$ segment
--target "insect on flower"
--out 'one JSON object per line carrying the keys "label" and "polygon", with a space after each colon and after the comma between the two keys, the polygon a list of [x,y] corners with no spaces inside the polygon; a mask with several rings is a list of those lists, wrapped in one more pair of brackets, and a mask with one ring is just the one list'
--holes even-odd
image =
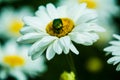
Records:
{"label": "insect on flower", "polygon": [[52,24],[54,32],[58,34],[60,33],[60,30],[62,30],[63,24],[61,19],[54,19],[53,22],[53,26]]}

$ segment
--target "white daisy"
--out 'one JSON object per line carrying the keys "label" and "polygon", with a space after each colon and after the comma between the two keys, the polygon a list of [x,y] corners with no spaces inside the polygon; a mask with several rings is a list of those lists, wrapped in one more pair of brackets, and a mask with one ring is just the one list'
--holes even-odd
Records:
{"label": "white daisy", "polygon": [[[98,22],[97,22],[98,24],[106,29],[106,32],[102,33],[99,33],[100,37],[99,41],[94,45],[100,48],[106,46],[108,41],[110,41],[112,38],[112,34],[118,30],[116,29],[117,27],[116,28],[113,22],[112,23],[112,18],[111,18],[112,16],[110,15],[117,15],[117,14],[119,10],[115,3],[115,0],[59,0],[57,5],[66,5],[66,4],[68,5],[77,3],[81,4],[79,3],[86,3],[88,8],[93,9],[95,9],[98,15]],[[109,3],[109,8],[108,6]]]}
{"label": "white daisy", "polygon": [[98,36],[96,33],[97,32],[101,32],[105,30],[99,26],[95,23],[97,15],[96,14],[94,10],[91,10],[86,8],[86,4],[78,4],[66,6],[61,6],[56,8],[53,4],[48,4],[47,3],[46,8],[44,6],[40,6],[38,11],[36,12],[36,16],[32,17],[26,17],[23,19],[26,25],[21,31],[21,33],[24,35],[17,39],[18,42],[27,43],[34,43],[31,47],[29,51],[29,55],[33,57],[32,58],[33,60],[37,58],[46,50],[46,56],[48,60],[52,59],[55,55],[55,53],[60,54],[62,53],[62,51],[66,54],[68,54],[70,49],[73,53],[78,54],[79,54],[78,50],[75,47],[72,42],[72,41],[83,45],[91,45],[100,38]]}
{"label": "white daisy", "polygon": [[[120,71],[120,36],[116,34],[113,35],[113,37],[117,39],[117,41],[115,40],[114,41],[110,41],[111,46],[105,48],[104,51],[109,52],[107,54],[110,54],[111,53],[114,56],[107,61],[110,64],[116,65],[117,63],[118,65],[116,69],[117,71]],[[118,64],[119,63],[119,64]]]}
{"label": "white daisy", "polygon": [[[95,9],[99,12],[97,13],[103,13],[105,15],[106,13],[106,16],[111,13],[113,14],[117,14],[115,13],[119,10],[116,5],[116,0],[59,0],[57,4],[58,5],[72,4],[77,3],[87,3],[87,7],[91,9]],[[109,8],[108,5],[107,4],[109,4]],[[114,11],[113,12],[113,10],[114,10]]]}
{"label": "white daisy", "polygon": [[28,57],[27,52],[28,48],[26,46],[22,47],[17,47],[19,46],[15,43],[10,41],[11,42],[6,43],[6,45],[2,48],[0,50],[0,79],[5,80],[8,76],[12,76],[16,78],[18,80],[27,80],[27,76],[33,77],[37,75],[39,75],[45,71],[46,69],[45,60],[43,56],[42,56],[38,59],[37,59],[34,61],[30,59],[32,58]]}
{"label": "white daisy", "polygon": [[4,36],[11,38],[18,38],[20,35],[19,30],[23,27],[24,23],[23,24],[22,18],[27,15],[32,15],[32,11],[31,8],[30,8],[26,6],[21,8],[17,10],[16,10],[11,7],[6,7],[2,8],[0,15],[0,33],[3,37]]}

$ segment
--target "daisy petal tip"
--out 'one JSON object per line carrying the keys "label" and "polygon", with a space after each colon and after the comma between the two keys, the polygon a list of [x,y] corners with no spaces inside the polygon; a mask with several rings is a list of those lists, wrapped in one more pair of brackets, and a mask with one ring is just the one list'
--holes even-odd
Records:
{"label": "daisy petal tip", "polygon": [[51,60],[54,56],[46,56],[47,60]]}
{"label": "daisy petal tip", "polygon": [[113,34],[113,36],[117,36],[117,34]]}
{"label": "daisy petal tip", "polygon": [[51,3],[49,3],[45,6],[48,7],[46,8],[53,7],[55,6]]}
{"label": "daisy petal tip", "polygon": [[116,37],[120,37],[118,34],[113,34],[113,37],[118,38]]}
{"label": "daisy petal tip", "polygon": [[77,51],[73,52],[74,54],[79,55],[79,51],[75,50]]}
{"label": "daisy petal tip", "polygon": [[61,52],[60,52],[56,54],[58,54],[59,55],[63,53]]}
{"label": "daisy petal tip", "polygon": [[120,70],[115,69],[117,70],[115,71],[120,71]]}
{"label": "daisy petal tip", "polygon": [[47,57],[46,56],[47,60],[51,60],[53,58]]}
{"label": "daisy petal tip", "polygon": [[52,3],[48,3],[47,6],[54,6]]}
{"label": "daisy petal tip", "polygon": [[108,51],[107,48],[104,48],[103,51],[106,51],[104,52]]}
{"label": "daisy petal tip", "polygon": [[116,71],[120,71],[120,67],[119,69],[117,66]]}
{"label": "daisy petal tip", "polygon": [[79,55],[79,52],[74,53],[77,55]]}
{"label": "daisy petal tip", "polygon": [[69,51],[64,51],[65,54],[69,54]]}
{"label": "daisy petal tip", "polygon": [[106,62],[109,64],[111,64],[111,61],[109,60]]}

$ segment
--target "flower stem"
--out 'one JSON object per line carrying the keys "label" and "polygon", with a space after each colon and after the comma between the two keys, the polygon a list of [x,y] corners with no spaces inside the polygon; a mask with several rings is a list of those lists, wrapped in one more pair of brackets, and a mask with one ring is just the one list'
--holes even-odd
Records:
{"label": "flower stem", "polygon": [[70,52],[67,56],[67,60],[71,70],[72,72],[73,70],[74,74],[76,74],[76,70],[73,58],[71,53]]}

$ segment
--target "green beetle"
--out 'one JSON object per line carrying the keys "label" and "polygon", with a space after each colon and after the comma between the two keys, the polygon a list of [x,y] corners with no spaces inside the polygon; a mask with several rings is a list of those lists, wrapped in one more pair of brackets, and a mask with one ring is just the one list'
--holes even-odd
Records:
{"label": "green beetle", "polygon": [[59,34],[61,29],[63,28],[63,24],[61,19],[54,19],[53,21],[53,25],[52,25],[55,33]]}

